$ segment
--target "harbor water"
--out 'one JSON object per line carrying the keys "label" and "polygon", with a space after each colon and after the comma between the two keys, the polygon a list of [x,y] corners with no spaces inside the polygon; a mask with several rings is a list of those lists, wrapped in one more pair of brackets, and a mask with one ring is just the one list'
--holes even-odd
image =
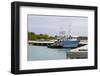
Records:
{"label": "harbor water", "polygon": [[71,50],[70,49],[64,48],[49,48],[46,46],[40,46],[28,45],[27,55],[27,59],[28,61],[39,60],[52,60],[63,59],[67,59],[67,52]]}

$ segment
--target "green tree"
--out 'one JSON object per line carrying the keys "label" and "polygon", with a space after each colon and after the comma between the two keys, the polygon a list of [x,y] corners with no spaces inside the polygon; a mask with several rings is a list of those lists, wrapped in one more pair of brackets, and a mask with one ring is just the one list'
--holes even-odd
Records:
{"label": "green tree", "polygon": [[44,34],[43,37],[44,39],[48,39],[50,37],[46,34]]}
{"label": "green tree", "polygon": [[37,38],[35,34],[36,33],[30,32],[28,32],[28,40],[36,40]]}
{"label": "green tree", "polygon": [[49,40],[56,39],[56,35],[55,37],[51,36],[50,36],[47,34],[36,34],[33,32],[28,32],[28,40],[41,40],[39,39]]}

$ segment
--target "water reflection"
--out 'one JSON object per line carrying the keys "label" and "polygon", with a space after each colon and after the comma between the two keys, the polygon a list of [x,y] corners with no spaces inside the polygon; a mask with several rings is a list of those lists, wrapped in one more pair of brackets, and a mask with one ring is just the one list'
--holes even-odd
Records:
{"label": "water reflection", "polygon": [[28,45],[27,58],[28,61],[39,60],[52,60],[63,59],[67,59],[67,51],[71,50],[70,49],[62,48],[49,48],[46,46],[40,46]]}

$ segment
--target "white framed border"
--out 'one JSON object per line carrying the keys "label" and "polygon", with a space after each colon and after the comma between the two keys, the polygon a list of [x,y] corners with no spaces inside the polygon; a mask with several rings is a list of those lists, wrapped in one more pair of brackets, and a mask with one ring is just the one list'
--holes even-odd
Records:
{"label": "white framed border", "polygon": [[[81,10],[75,9],[65,9],[55,8],[51,8],[35,7],[31,7],[21,6],[20,9],[20,70],[35,69],[39,69],[54,68],[70,67],[90,66],[94,66],[94,11],[92,10],[83,10],[79,9]],[[68,59],[64,60],[55,60],[39,61],[27,61],[27,14],[34,14],[49,15],[53,15],[68,16],[87,16],[88,18],[88,59],[78,59],[66,60]]]}

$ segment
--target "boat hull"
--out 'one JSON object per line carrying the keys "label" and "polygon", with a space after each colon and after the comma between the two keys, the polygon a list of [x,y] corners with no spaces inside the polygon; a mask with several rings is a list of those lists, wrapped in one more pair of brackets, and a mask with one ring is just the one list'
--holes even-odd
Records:
{"label": "boat hull", "polygon": [[79,41],[77,40],[68,40],[64,41],[60,41],[48,46],[50,48],[75,48],[79,46]]}
{"label": "boat hull", "polygon": [[71,48],[77,47],[79,45],[79,41],[78,40],[74,41],[66,40],[67,41],[62,41],[61,43],[62,47]]}

